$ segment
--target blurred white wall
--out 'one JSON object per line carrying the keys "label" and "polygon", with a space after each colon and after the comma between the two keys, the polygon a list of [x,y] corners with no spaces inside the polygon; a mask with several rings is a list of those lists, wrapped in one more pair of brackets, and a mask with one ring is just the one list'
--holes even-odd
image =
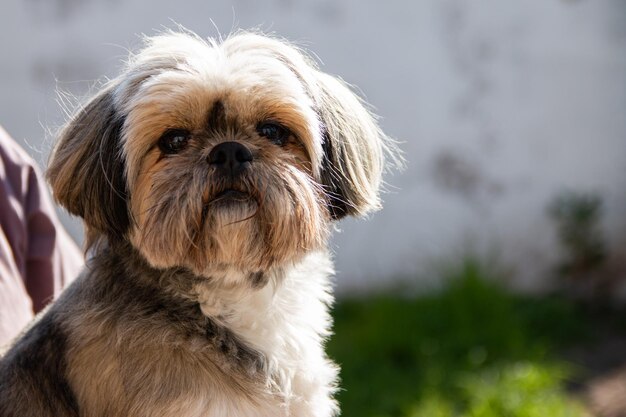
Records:
{"label": "blurred white wall", "polygon": [[[302,44],[320,57],[325,70],[357,85],[381,116],[381,124],[389,134],[403,141],[409,167],[403,173],[388,177],[390,193],[385,195],[386,208],[366,221],[345,221],[334,240],[340,292],[377,286],[390,280],[415,275],[425,278],[431,265],[470,248],[475,252],[496,254],[502,262],[514,268],[517,286],[530,289],[543,287],[558,254],[553,227],[546,214],[546,204],[562,189],[599,192],[605,203],[604,229],[613,245],[626,247],[626,5],[622,0],[490,0],[470,2],[459,0],[378,1],[374,0],[174,1],[104,0],[3,0],[0,7],[0,123],[44,165],[53,139],[44,132],[61,124],[64,117],[55,92],[56,87],[83,96],[93,80],[116,74],[129,49],[139,46],[139,33],[152,34],[177,22],[207,37],[236,28],[260,27]],[[79,240],[80,225],[65,223]]]}

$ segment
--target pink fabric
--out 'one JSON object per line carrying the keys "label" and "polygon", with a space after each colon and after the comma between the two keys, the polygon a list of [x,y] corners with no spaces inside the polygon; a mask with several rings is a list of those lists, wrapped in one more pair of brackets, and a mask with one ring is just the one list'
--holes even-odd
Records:
{"label": "pink fabric", "polygon": [[56,296],[78,273],[83,264],[83,256],[61,225],[56,216],[44,182],[33,160],[10,137],[0,126],[0,328],[0,346],[8,342],[17,335],[32,318],[39,311]]}

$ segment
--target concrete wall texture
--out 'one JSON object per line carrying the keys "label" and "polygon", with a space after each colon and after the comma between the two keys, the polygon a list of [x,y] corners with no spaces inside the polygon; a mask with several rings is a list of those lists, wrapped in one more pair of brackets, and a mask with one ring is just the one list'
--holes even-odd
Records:
{"label": "concrete wall texture", "polygon": [[[381,1],[372,0],[172,1],[158,0],[3,0],[0,10],[0,123],[44,165],[53,139],[46,131],[60,125],[65,118],[56,93],[56,88],[84,97],[93,81],[117,73],[128,50],[139,46],[139,33],[152,34],[178,23],[207,37],[236,28],[258,28],[278,34],[299,43],[319,56],[325,70],[357,85],[381,117],[382,128],[401,141],[409,165],[405,171],[389,176],[384,210],[365,221],[347,220],[334,238],[339,290],[345,292],[384,285],[390,280],[415,276],[426,281],[431,265],[467,250],[493,255],[514,271],[514,284],[525,289],[543,288],[559,253],[554,228],[545,211],[550,200],[562,190],[593,191],[602,197],[604,205],[603,229],[612,247],[626,247],[626,3],[620,0],[483,0],[479,1],[449,0]],[[80,225],[65,219],[71,232],[80,240]]]}

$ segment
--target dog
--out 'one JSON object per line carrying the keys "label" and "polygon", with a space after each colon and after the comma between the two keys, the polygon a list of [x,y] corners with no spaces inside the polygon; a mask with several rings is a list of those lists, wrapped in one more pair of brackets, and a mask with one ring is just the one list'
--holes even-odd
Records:
{"label": "dog", "polygon": [[0,361],[0,416],[5,417],[217,416],[224,417],[334,416],[339,410],[333,396],[337,389],[338,367],[325,355],[324,342],[330,333],[332,261],[326,243],[337,221],[347,216],[362,216],[379,208],[383,168],[398,156],[395,144],[382,132],[366,104],[342,81],[321,71],[306,53],[285,41],[258,33],[240,31],[220,40],[204,39],[185,31],[169,31],[146,39],[142,50],[131,56],[123,74],[109,81],[61,129],[46,173],[56,201],[84,220],[86,246],[92,256],[76,281],[22,334]]}

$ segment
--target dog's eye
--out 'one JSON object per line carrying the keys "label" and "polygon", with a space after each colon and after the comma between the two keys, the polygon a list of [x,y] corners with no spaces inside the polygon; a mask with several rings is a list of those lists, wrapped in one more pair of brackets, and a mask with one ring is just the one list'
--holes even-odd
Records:
{"label": "dog's eye", "polygon": [[180,129],[169,129],[161,136],[159,140],[158,145],[161,151],[166,154],[175,154],[183,150],[187,146],[190,136],[190,132],[186,130]]}
{"label": "dog's eye", "polygon": [[261,122],[257,127],[257,131],[259,135],[265,137],[274,143],[278,145],[284,145],[288,140],[291,133],[287,128],[275,122]]}

